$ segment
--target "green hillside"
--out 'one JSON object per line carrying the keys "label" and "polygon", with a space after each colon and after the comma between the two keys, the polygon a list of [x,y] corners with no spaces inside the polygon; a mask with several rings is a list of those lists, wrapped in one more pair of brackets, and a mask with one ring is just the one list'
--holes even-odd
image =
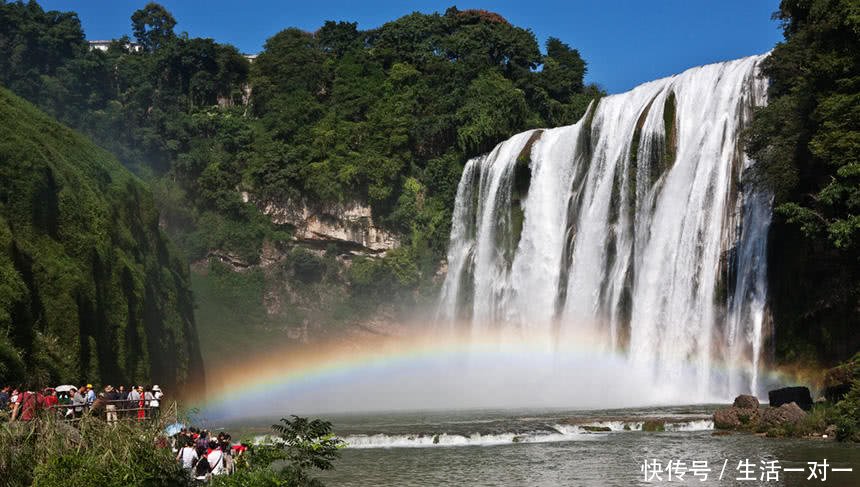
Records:
{"label": "green hillside", "polygon": [[175,257],[161,231],[152,197],[142,184],[106,152],[72,130],[68,129],[5,89],[0,89],[0,242],[0,383],[28,382],[35,384],[76,382],[119,383],[156,381],[170,386],[202,380],[202,366],[193,316],[193,306],[185,263]]}

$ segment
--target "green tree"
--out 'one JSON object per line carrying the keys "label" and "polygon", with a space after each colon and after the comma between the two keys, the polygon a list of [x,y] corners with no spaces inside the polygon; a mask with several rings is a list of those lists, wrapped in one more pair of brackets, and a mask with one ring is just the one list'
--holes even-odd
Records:
{"label": "green tree", "polygon": [[344,442],[333,435],[331,422],[318,419],[309,420],[305,418],[292,415],[292,419],[282,418],[280,423],[273,425],[272,429],[284,443],[287,458],[292,468],[300,472],[306,472],[313,469],[324,470],[329,470],[333,468],[333,462],[339,455],[339,449],[344,446]]}
{"label": "green tree", "polygon": [[528,109],[523,91],[516,88],[513,83],[497,73],[488,72],[473,81],[469,87],[467,98],[459,113],[463,122],[458,131],[458,143],[463,150],[474,153],[487,151],[500,140],[510,136],[522,127],[528,115]]}
{"label": "green tree", "polygon": [[131,17],[133,34],[144,50],[151,52],[157,50],[175,37],[173,30],[176,24],[175,18],[161,5],[154,2],[150,2],[143,8],[134,12]]}
{"label": "green tree", "polygon": [[769,106],[761,110],[753,127],[750,151],[765,167],[765,174],[777,197],[777,211],[791,222],[799,225],[807,236],[825,235],[835,247],[845,249],[855,246],[860,228],[860,102],[860,22],[852,1],[835,0],[799,1],[787,0],[782,2],[777,17],[782,20],[786,41],[779,44],[766,62],[764,71],[771,81]]}
{"label": "green tree", "polygon": [[[315,36],[295,28],[291,28],[280,32],[266,41],[263,52],[259,55],[252,66],[254,93],[254,106],[257,113],[267,119],[271,128],[284,119],[274,117],[280,112],[287,109],[298,99],[307,98],[309,102],[325,96],[328,92],[328,73],[324,63],[325,53],[319,49],[318,42]],[[302,103],[303,110],[295,110],[290,113],[296,114],[309,113],[311,118],[316,111]],[[288,136],[295,132],[289,131],[283,135]],[[307,122],[314,120],[305,115]]]}
{"label": "green tree", "polygon": [[[78,15],[72,12],[45,11],[34,1],[26,3],[21,1],[8,3],[3,1],[0,6],[0,83],[26,99],[36,102],[45,99],[53,104],[63,95],[80,96],[75,85],[78,81],[70,78],[81,66],[73,66],[75,61],[86,57],[87,47]],[[59,82],[58,77],[72,82],[71,87]]]}
{"label": "green tree", "polygon": [[[331,423],[318,419],[311,420],[293,415],[292,419],[284,418],[279,423],[272,426],[272,431],[277,436],[273,444],[257,446],[251,449],[249,453],[250,459],[248,464],[238,469],[235,475],[216,477],[212,480],[213,486],[220,487],[253,485],[266,486],[281,486],[314,487],[324,485],[319,480],[312,477],[312,473],[317,470],[326,471],[334,468],[334,462],[339,456],[339,450],[346,446],[344,442],[333,435]],[[274,468],[284,461],[285,465]]]}
{"label": "green tree", "polygon": [[333,53],[338,56],[342,56],[345,53],[363,47],[361,43],[362,33],[357,30],[357,22],[348,22],[327,20],[321,28],[317,31],[316,36],[319,42],[320,47],[323,51]]}
{"label": "green tree", "polygon": [[567,101],[575,94],[583,91],[583,79],[586,72],[586,63],[580,56],[578,51],[554,37],[549,37],[546,43],[547,54],[543,59],[542,84],[550,95],[555,99],[562,101]]}

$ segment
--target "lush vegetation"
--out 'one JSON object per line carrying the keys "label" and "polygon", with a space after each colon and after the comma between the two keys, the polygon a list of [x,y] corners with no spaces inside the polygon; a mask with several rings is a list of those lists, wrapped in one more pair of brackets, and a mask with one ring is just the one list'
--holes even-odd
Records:
{"label": "lush vegetation", "polygon": [[0,87],[0,125],[5,136],[0,141],[0,383],[28,384],[32,387],[70,382],[117,383],[145,382],[154,379],[172,385],[202,380],[202,366],[197,340],[186,265],[178,258],[159,228],[158,216],[152,197],[143,184],[108,154],[83,136],[59,124],[27,102]]}
{"label": "lush vegetation", "polygon": [[[76,14],[44,11],[36,2],[0,2],[0,82],[65,123],[85,133],[151,185],[165,230],[190,262],[219,262],[212,255],[224,256],[243,267],[259,263],[265,242],[286,258],[262,275],[254,272],[235,278],[236,296],[223,296],[223,267],[194,266],[202,272],[194,280],[201,310],[215,302],[234,310],[257,307],[243,319],[237,312],[210,316],[216,333],[246,323],[259,329],[313,321],[330,325],[374,310],[375,303],[422,299],[445,252],[455,191],[464,161],[526,128],[573,123],[600,91],[582,83],[587,66],[575,49],[552,37],[542,53],[534,34],[489,11],[449,9],[443,13],[411,14],[370,30],[360,31],[355,23],[329,21],[312,33],[289,27],[270,38],[253,64],[231,46],[175,32],[177,21],[164,7],[153,3],[130,15],[134,39],[117,39],[106,52],[89,49]],[[291,228],[273,225],[253,203],[242,201],[240,190],[249,192],[255,200],[314,204],[356,201],[371,206],[375,222],[400,236],[403,246],[386,257],[357,259],[348,270],[336,249],[316,254],[291,250]],[[262,314],[264,295],[286,304],[270,315]],[[272,284],[286,277],[289,281],[284,290]]]}
{"label": "lush vegetation", "polygon": [[778,358],[785,361],[818,360],[833,361],[849,357],[860,348],[860,198],[860,14],[855,0],[783,0],[775,16],[782,21],[785,40],[777,45],[766,62],[764,72],[770,80],[768,105],[756,114],[750,135],[750,153],[761,164],[763,180],[774,190],[776,208],[771,237],[770,292],[776,324],[776,349]]}
{"label": "lush vegetation", "polygon": [[[179,487],[197,485],[176,459],[163,429],[174,419],[164,419],[142,423],[121,421],[113,426],[95,417],[87,416],[73,424],[57,420],[53,415],[45,414],[32,422],[0,422],[0,487],[79,485],[117,487],[130,485]],[[274,425],[268,444],[252,446],[241,457],[235,458],[236,474],[212,477],[211,486],[274,486],[311,487],[323,484],[312,476],[315,471],[332,469],[341,449],[346,445],[333,435],[331,423],[317,419],[308,419],[294,416]]]}
{"label": "lush vegetation", "polygon": [[251,486],[270,487],[286,486],[307,487],[323,486],[322,482],[312,476],[312,472],[330,470],[334,468],[334,461],[338,458],[340,449],[346,447],[345,443],[333,434],[331,422],[316,419],[311,420],[293,415],[291,418],[283,418],[279,423],[272,426],[273,435],[269,436],[269,443],[251,447],[243,461],[238,465],[235,475],[214,478],[212,486],[231,487]]}
{"label": "lush vegetation", "polygon": [[117,157],[127,167],[150,182],[172,237],[192,256],[204,255],[208,248],[229,247],[243,257],[255,258],[268,228],[255,212],[240,202],[234,190],[242,171],[236,165],[253,137],[241,104],[249,68],[247,60],[232,47],[218,44],[210,39],[195,39],[173,33],[175,21],[165,9],[153,4],[133,15],[132,24],[140,49],[124,38],[113,43],[107,51],[90,50],[76,13],[44,12],[37,3],[4,3],[0,4],[1,83],[73,128],[80,130]]}
{"label": "lush vegetation", "polygon": [[852,359],[831,370],[836,372],[839,379],[835,385],[841,383],[842,388],[848,387],[847,391],[841,398],[837,397],[832,398],[835,402],[835,406],[831,411],[829,421],[836,426],[837,439],[860,442],[860,353],[857,353]]}
{"label": "lush vegetation", "polygon": [[79,485],[121,486],[136,485],[188,486],[188,478],[168,446],[167,440],[163,435],[164,422],[120,422],[114,426],[94,417],[87,416],[73,425],[57,420],[53,415],[46,415],[38,420],[27,422],[1,423],[0,429],[0,486],[14,487],[28,485],[40,486]]}

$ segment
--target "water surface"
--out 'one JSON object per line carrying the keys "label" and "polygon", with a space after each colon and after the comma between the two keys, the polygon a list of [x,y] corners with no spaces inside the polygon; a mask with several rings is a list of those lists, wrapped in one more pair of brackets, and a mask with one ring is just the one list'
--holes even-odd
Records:
{"label": "water surface", "polygon": [[[834,472],[830,468],[860,468],[860,446],[824,440],[771,439],[747,434],[714,436],[709,416],[718,405],[604,410],[500,410],[379,413],[329,416],[338,434],[350,444],[336,463],[336,469],[321,476],[328,486],[560,486],[695,485],[776,485],[785,486],[818,485],[855,487],[860,485],[860,472]],[[682,481],[660,473],[661,481],[644,482],[642,463],[658,461],[664,468],[669,461],[681,461],[689,469],[694,461],[705,461],[712,470],[705,482],[688,471]],[[808,468],[807,462],[821,462],[825,459],[830,464],[826,481],[807,481],[808,472],[779,472],[779,481],[761,482],[760,461],[777,461],[781,468]],[[643,421],[661,417],[669,431],[651,432],[639,430]],[[746,459],[753,464],[754,482],[737,480],[743,473],[736,467]],[[261,421],[255,428],[246,422],[247,431],[264,431],[258,426],[272,422]],[[587,426],[609,427],[612,431],[588,431]],[[723,479],[718,478],[725,462]]]}

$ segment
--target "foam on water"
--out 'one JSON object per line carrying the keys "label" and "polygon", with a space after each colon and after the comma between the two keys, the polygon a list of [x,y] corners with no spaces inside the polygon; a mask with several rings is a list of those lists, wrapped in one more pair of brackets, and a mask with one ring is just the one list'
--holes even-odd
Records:
{"label": "foam on water", "polygon": [[485,434],[475,433],[469,435],[449,434],[445,433],[436,435],[389,435],[385,434],[369,435],[353,435],[342,438],[350,448],[393,448],[416,447],[490,446],[517,443],[539,443],[596,439],[593,435],[586,431],[579,428],[559,425],[559,432],[546,432]]}
{"label": "foam on water", "polygon": [[[550,427],[538,430],[519,432],[481,433],[477,432],[466,434],[444,433],[430,434],[426,433],[406,434],[355,434],[342,437],[350,448],[364,449],[373,448],[418,448],[441,447],[489,446],[519,443],[549,443],[553,442],[598,440],[606,434],[641,432],[644,423],[640,421],[598,421],[580,424],[554,424]],[[665,432],[691,432],[713,430],[712,420],[696,420],[694,421],[669,421],[664,424]],[[609,427],[609,431],[601,430]]]}

